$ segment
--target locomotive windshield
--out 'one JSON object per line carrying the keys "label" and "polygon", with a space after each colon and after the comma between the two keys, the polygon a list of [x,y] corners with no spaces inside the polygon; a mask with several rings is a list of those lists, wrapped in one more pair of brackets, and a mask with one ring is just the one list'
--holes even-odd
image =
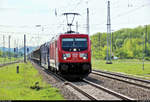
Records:
{"label": "locomotive windshield", "polygon": [[[87,38],[62,38],[62,49],[65,51],[82,51],[87,50],[88,46],[87,45]],[[75,49],[77,50],[74,50]]]}

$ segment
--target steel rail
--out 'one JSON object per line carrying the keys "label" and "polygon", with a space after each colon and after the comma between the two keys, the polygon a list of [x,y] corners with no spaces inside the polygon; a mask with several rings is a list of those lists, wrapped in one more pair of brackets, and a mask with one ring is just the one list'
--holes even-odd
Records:
{"label": "steel rail", "polygon": [[134,80],[139,81],[150,84],[150,80],[146,80],[133,77],[121,74],[109,72],[107,71],[96,70],[92,70],[92,71],[99,72],[107,74],[114,75],[120,77],[126,78]]}
{"label": "steel rail", "polygon": [[[39,66],[43,68],[42,70],[47,73],[52,75],[57,79],[64,82],[64,85],[69,85],[70,86],[76,90],[80,93],[82,94],[91,100],[97,100],[97,99],[89,94],[87,94],[87,93],[83,91],[75,85],[74,84],[70,82],[58,75],[46,69],[44,69],[44,67],[37,64]],[[34,63],[34,62],[33,61],[33,63]]]}
{"label": "steel rail", "polygon": [[72,83],[70,82],[65,82],[65,85],[69,85],[70,86],[76,90],[81,93],[85,96],[91,100],[98,100],[96,98],[82,90]]}
{"label": "steel rail", "polygon": [[83,91],[75,85],[72,83],[63,78],[56,74],[51,72],[48,70],[46,70],[47,72],[52,74],[57,78],[62,81],[64,81],[64,85],[69,85],[70,86],[85,96],[91,100],[98,100],[96,98],[90,95]]}
{"label": "steel rail", "polygon": [[[47,73],[51,74],[56,78],[64,82],[64,85],[68,85],[78,91],[78,92],[82,94],[91,100],[97,100],[96,97],[93,96],[87,93],[81,89],[76,86],[78,85],[73,84],[73,83],[68,81],[60,76],[48,70],[43,68],[42,70],[46,72]],[[108,89],[94,83],[88,81],[84,79],[83,78],[83,82],[85,82],[97,88],[105,91],[119,98],[126,100],[135,100],[133,99],[128,97],[121,94]],[[40,67],[42,67],[41,65]]]}
{"label": "steel rail", "polygon": [[16,61],[12,62],[3,64],[0,64],[0,67],[6,66],[12,64],[18,63],[22,61]]}
{"label": "steel rail", "polygon": [[45,70],[45,71],[54,75],[54,77],[62,81],[64,81],[64,85],[69,85],[70,86],[85,96],[91,100],[96,100],[96,98],[88,94],[77,87],[77,86],[63,78],[56,74],[49,71],[50,70]]}
{"label": "steel rail", "polygon": [[129,97],[116,92],[104,87],[94,83],[85,79],[83,79],[83,81],[97,88],[105,91],[109,93],[114,95],[115,96],[120,98],[124,100],[136,100],[134,99]]}
{"label": "steel rail", "polygon": [[[121,79],[114,77],[102,74],[100,72],[96,72],[92,71],[92,74],[94,74],[105,77],[116,80],[124,82],[130,84],[144,88],[149,89],[150,89],[150,87],[148,86],[137,83],[136,83],[129,81]],[[109,73],[104,73],[107,74]],[[127,76],[126,78],[128,78]],[[135,81],[137,81],[136,79]],[[132,80],[133,80],[133,79],[132,78]]]}
{"label": "steel rail", "polygon": [[[51,72],[48,70],[46,70],[47,72],[52,74],[57,78],[63,81],[64,81],[64,85],[69,85],[70,86],[85,96],[91,100],[98,100],[96,98],[89,94],[79,88],[74,84],[68,81],[56,74]],[[128,97],[113,91],[108,89],[95,84],[95,83],[90,82],[84,79],[83,80],[83,81],[95,87],[103,90],[118,97],[122,99],[129,100],[135,100],[133,99]]]}

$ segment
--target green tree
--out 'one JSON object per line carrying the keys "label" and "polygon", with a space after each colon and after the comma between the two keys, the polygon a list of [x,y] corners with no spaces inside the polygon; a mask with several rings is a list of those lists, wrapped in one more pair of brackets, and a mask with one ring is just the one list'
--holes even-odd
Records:
{"label": "green tree", "polygon": [[0,57],[2,57],[2,51],[0,49]]}
{"label": "green tree", "polygon": [[[143,48],[143,43],[145,39],[144,40],[143,35],[146,31],[146,30],[145,26],[139,26],[133,29],[127,28],[121,29],[117,31],[113,32],[113,55],[122,58],[142,58],[143,54],[144,46]],[[107,34],[105,33],[97,33],[91,36],[92,46],[92,56],[96,58],[98,58],[105,59],[107,50]],[[147,25],[147,53],[145,57],[146,59],[150,58],[150,25]],[[99,41],[99,34],[101,34],[100,39]]]}

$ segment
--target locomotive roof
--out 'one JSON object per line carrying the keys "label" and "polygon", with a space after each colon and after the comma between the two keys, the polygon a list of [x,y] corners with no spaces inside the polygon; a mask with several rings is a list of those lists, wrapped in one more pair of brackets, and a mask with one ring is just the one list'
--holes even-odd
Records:
{"label": "locomotive roof", "polygon": [[59,36],[88,36],[88,34],[81,34],[77,33],[71,34],[66,33],[68,34],[64,33],[66,34],[62,34]]}
{"label": "locomotive roof", "polygon": [[70,33],[72,34],[66,33],[62,33],[58,35],[57,35],[51,39],[49,43],[54,41],[58,39],[58,37],[63,36],[77,36],[77,37],[81,36],[85,37],[83,36],[88,36],[88,34],[80,34],[76,32],[77,33]]}

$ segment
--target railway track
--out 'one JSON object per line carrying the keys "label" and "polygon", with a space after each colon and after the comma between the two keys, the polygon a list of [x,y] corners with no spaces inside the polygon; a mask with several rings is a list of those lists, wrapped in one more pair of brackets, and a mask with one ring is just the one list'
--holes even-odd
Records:
{"label": "railway track", "polygon": [[121,99],[126,100],[134,100],[134,99],[121,94],[111,90],[100,85],[94,83],[85,79],[83,79],[83,81],[97,88],[109,93],[110,94],[111,94]]}
{"label": "railway track", "polygon": [[51,72],[48,70],[43,70],[46,72],[54,75],[56,79],[57,78],[59,80],[63,81],[64,83],[64,85],[69,85],[70,86],[85,96],[89,99],[92,100],[99,100],[99,99],[91,94],[84,90],[82,89],[84,88],[80,88],[78,84],[77,86],[78,83],[87,84],[93,87],[94,88],[96,88],[100,90],[103,90],[104,92],[104,93],[108,94],[106,93],[110,94],[110,97],[113,97],[114,100],[135,100],[133,99],[128,97],[119,93],[118,93],[106,88],[94,83],[84,79],[80,82],[70,82],[56,74]]}
{"label": "railway track", "polygon": [[68,81],[60,76],[50,71],[43,68],[41,69],[50,75],[53,75],[55,78],[56,79],[63,82],[63,85],[69,86],[71,87],[80,93],[84,96],[88,98],[90,100],[135,100],[133,99],[128,97],[119,93],[118,93],[106,88],[92,82],[85,79],[82,80],[78,82],[72,82]]}
{"label": "railway track", "polygon": [[51,75],[52,73],[53,77],[54,77],[58,80],[63,82],[65,86],[66,85],[67,85],[73,88],[85,96],[89,99],[92,100],[96,100],[96,98],[92,96],[91,95],[86,93],[86,92],[83,91],[75,85],[65,79],[54,73],[46,69],[42,69],[42,70]]}
{"label": "railway track", "polygon": [[130,77],[125,75],[109,72],[97,70],[93,70],[92,73],[93,74],[94,74],[105,77],[116,80],[124,82],[130,84],[143,88],[150,89],[150,81],[148,80],[140,79],[132,77]]}
{"label": "railway track", "polygon": [[0,64],[0,67],[6,66],[12,64],[21,62],[23,61],[16,61],[12,62],[3,64]]}

